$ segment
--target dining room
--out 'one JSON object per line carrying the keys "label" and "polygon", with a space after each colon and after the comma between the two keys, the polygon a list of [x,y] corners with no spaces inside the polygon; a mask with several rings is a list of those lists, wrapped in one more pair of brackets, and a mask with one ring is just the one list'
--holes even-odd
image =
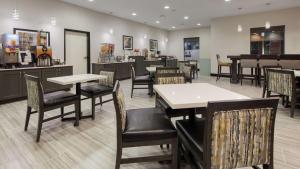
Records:
{"label": "dining room", "polygon": [[300,65],[300,2],[292,0],[258,0],[246,1],[226,0],[204,1],[188,0],[184,1],[174,0],[153,1],[141,0],[18,0],[7,1],[2,0],[0,4],[0,163],[0,169],[97,169],[243,169],[296,169],[300,168]]}

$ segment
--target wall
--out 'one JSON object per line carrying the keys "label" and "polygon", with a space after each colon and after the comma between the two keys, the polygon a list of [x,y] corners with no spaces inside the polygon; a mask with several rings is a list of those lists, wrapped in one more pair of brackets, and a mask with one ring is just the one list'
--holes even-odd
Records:
{"label": "wall", "polygon": [[200,54],[199,58],[200,62],[200,66],[199,66],[201,70],[200,73],[204,75],[209,75],[210,73],[210,38],[210,28],[208,27],[201,27],[203,28],[193,29],[172,31],[170,31],[168,35],[168,44],[167,48],[168,50],[168,54],[176,56],[179,60],[184,60],[184,44],[183,40],[184,38],[195,37],[200,37]]}
{"label": "wall", "polygon": [[[39,30],[43,29],[51,32],[51,45],[54,49],[53,53],[55,58],[63,59],[64,55],[64,28],[87,31],[91,32],[91,61],[96,62],[99,55],[99,49],[100,43],[104,43],[108,42],[116,44],[116,50],[115,55],[123,55],[122,35],[130,35],[134,37],[134,48],[149,48],[149,39],[155,39],[159,41],[159,48],[163,55],[166,51],[167,42],[166,42],[168,31],[163,30],[127,20],[116,17],[106,14],[97,12],[65,3],[55,0],[17,0],[17,7],[20,11],[21,15],[21,19],[18,21],[13,21],[11,18],[11,13],[15,6],[15,1],[7,1],[2,0],[0,7],[0,34],[5,33],[13,33],[13,27]],[[56,27],[50,24],[50,17],[56,17],[57,23]],[[109,33],[110,29],[113,29],[114,33],[112,34]],[[148,39],[144,39],[145,34],[147,34]]]}
{"label": "wall", "polygon": [[[227,60],[226,56],[229,55],[250,54],[250,28],[259,27],[263,27],[266,21],[270,21],[272,26],[281,25],[286,25],[285,40],[285,53],[290,54],[300,54],[300,8],[293,8],[289,9],[275,11],[252,14],[231,17],[217,18],[212,21],[211,28],[211,72],[216,74],[217,70],[216,54],[220,54],[223,60]],[[237,25],[240,24],[243,26],[243,31],[240,33],[237,32]]]}

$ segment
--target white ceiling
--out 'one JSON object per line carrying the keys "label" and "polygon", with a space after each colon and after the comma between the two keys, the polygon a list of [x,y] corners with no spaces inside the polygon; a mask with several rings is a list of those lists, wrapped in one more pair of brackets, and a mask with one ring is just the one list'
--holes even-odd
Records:
{"label": "white ceiling", "polygon": [[[201,23],[202,26],[209,26],[211,19],[219,17],[236,15],[281,9],[300,6],[300,0],[231,0],[231,2],[226,2],[223,0],[94,0],[94,2],[89,2],[89,0],[61,0],[63,1],[104,13],[108,13],[112,15],[142,23],[164,29],[171,30],[173,25],[178,29],[183,29],[197,27],[196,23]],[[164,7],[165,5],[169,5],[170,9],[165,11]],[[184,20],[184,16],[189,16],[189,20]],[[137,13],[137,16],[131,16],[133,12]],[[160,24],[155,23],[158,20]],[[265,4],[270,3],[270,6]]]}

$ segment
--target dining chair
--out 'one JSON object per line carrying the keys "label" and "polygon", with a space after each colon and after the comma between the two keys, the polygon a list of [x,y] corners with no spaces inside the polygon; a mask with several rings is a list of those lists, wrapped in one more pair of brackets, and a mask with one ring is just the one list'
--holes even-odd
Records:
{"label": "dining chair", "polygon": [[[114,84],[116,80],[115,77],[115,73],[110,71],[100,71],[100,75],[106,76],[108,78],[99,80],[98,83],[95,84],[95,83],[84,86],[81,87],[81,94],[87,98],[81,99],[84,100],[91,98],[92,110],[92,118],[94,121],[95,117],[95,108],[97,105],[101,105],[101,106],[105,103],[112,101],[114,100],[112,99],[110,99],[103,101],[103,97],[105,96],[112,95]],[[99,98],[99,103],[96,103],[96,98]]]}
{"label": "dining chair", "polygon": [[[63,91],[54,92],[45,94],[44,93],[40,78],[25,74],[25,78],[27,89],[27,111],[24,130],[27,131],[29,123],[30,117],[33,114],[37,113],[38,115],[38,124],[37,131],[36,142],[39,142],[40,140],[41,131],[43,123],[59,118],[62,118],[68,115],[76,113],[75,114],[76,119],[74,125],[77,126],[79,125],[79,116],[80,112],[79,111],[80,97],[76,95],[69,92]],[[61,110],[61,114],[59,115],[50,117],[45,119],[44,116],[45,112],[53,110],[60,108]],[[66,113],[64,113],[64,106],[74,105],[75,107],[75,111]]]}
{"label": "dining chair", "polygon": [[164,65],[160,65],[156,64],[158,65],[150,65],[150,67],[157,67],[155,68],[160,67],[164,67]]}
{"label": "dining chair", "polygon": [[[148,89],[150,94],[152,93],[153,87],[153,83],[152,79],[149,75],[143,76],[136,76],[135,69],[132,65],[131,68],[131,75],[132,83],[131,94],[131,98],[133,97],[133,93],[134,89]],[[135,87],[137,86],[148,86],[146,87]]]}
{"label": "dining chair", "polygon": [[279,67],[279,56],[277,55],[260,55],[258,59],[258,81],[260,86],[261,86],[261,82],[265,82],[265,78],[264,75],[265,77],[264,67],[268,67],[273,68],[271,67],[277,68],[278,65]]}
{"label": "dining chair", "polygon": [[[239,73],[240,82],[241,86],[243,83],[243,79],[250,80],[251,80],[252,83],[252,85],[255,80],[255,85],[258,85],[258,77],[259,79],[258,72],[258,60],[256,55],[241,55],[241,57],[239,66],[238,75]],[[251,74],[247,73],[244,73],[244,70],[247,69],[251,71]]]}
{"label": "dining chair", "polygon": [[266,97],[267,85],[267,69],[282,69],[282,67],[277,65],[278,66],[273,65],[275,66],[263,66],[263,82],[264,80],[263,85],[263,91],[262,98],[265,98]]}
{"label": "dining chair", "polygon": [[297,98],[300,98],[300,89],[296,88],[296,83],[294,71],[290,70],[271,69],[267,69],[267,97],[273,97],[272,93],[274,93],[278,94],[283,97],[284,101],[282,102],[286,102],[287,106],[289,103],[289,98],[291,98],[291,102],[290,117],[294,118],[294,112],[296,105],[300,105],[298,102],[297,104]]}
{"label": "dining chair", "polygon": [[190,63],[188,62],[190,61],[179,61],[177,62],[177,66],[179,69],[180,73],[184,72],[183,71],[184,66]]}
{"label": "dining chair", "polygon": [[192,68],[192,73],[194,79],[195,77],[195,73],[198,79],[198,73],[200,70],[198,67],[198,61],[196,60],[190,60],[188,66],[189,64]]}
{"label": "dining chair", "polygon": [[[157,108],[147,108],[130,110],[126,110],[126,105],[124,95],[122,90],[120,87],[119,81],[117,81],[114,88],[113,95],[114,102],[116,113],[117,140],[117,147],[116,162],[115,169],[119,169],[121,164],[135,163],[157,161],[162,161],[171,160],[172,162],[170,169],[177,169],[178,160],[177,159],[177,132],[174,126],[170,120],[165,116],[164,112]],[[148,146],[163,145],[164,144],[171,144],[172,148],[171,154],[161,155],[146,157],[122,158],[122,152],[123,148],[137,147]]]}
{"label": "dining chair", "polygon": [[182,70],[182,74],[183,72],[185,77],[186,82],[192,83],[193,75],[193,66],[191,65],[185,65]]}
{"label": "dining chair", "polygon": [[222,61],[220,56],[218,53],[216,56],[217,60],[218,68],[216,81],[218,81],[223,74],[224,76],[224,73],[222,73],[222,68],[224,67],[228,67],[229,69],[229,75],[231,75],[232,69],[232,63],[228,62],[226,62]]}
{"label": "dining chair", "polygon": [[276,114],[278,103],[278,99],[257,99],[253,100],[233,101],[209,102],[207,106],[207,111],[202,119],[196,118],[192,120],[182,120],[176,121],[176,125],[178,133],[178,155],[183,157],[193,166],[199,169],[231,169],[247,167],[252,167],[255,169],[259,169],[258,165],[263,165],[263,169],[273,169],[274,136],[274,130]]}
{"label": "dining chair", "polygon": [[184,84],[186,82],[185,79],[185,75],[182,73],[167,73],[165,74],[156,74],[155,79],[155,84],[159,85],[168,84]]}

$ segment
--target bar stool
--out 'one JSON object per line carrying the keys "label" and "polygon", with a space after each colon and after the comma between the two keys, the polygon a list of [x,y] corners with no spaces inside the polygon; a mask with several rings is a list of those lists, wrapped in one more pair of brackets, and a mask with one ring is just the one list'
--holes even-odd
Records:
{"label": "bar stool", "polygon": [[231,76],[232,71],[231,66],[232,64],[228,62],[225,62],[221,61],[220,56],[219,54],[216,55],[218,66],[218,72],[216,81],[217,81],[219,80],[221,75],[225,75],[225,73],[222,73],[222,67],[227,67],[229,68],[230,76]]}
{"label": "bar stool", "polygon": [[[238,72],[241,84],[242,86],[243,82],[243,79],[251,80],[253,85],[254,80],[255,81],[257,86],[258,84],[258,60],[256,55],[241,55],[240,65],[239,68],[239,72]],[[250,69],[251,73],[252,74],[244,74],[244,69]]]}

